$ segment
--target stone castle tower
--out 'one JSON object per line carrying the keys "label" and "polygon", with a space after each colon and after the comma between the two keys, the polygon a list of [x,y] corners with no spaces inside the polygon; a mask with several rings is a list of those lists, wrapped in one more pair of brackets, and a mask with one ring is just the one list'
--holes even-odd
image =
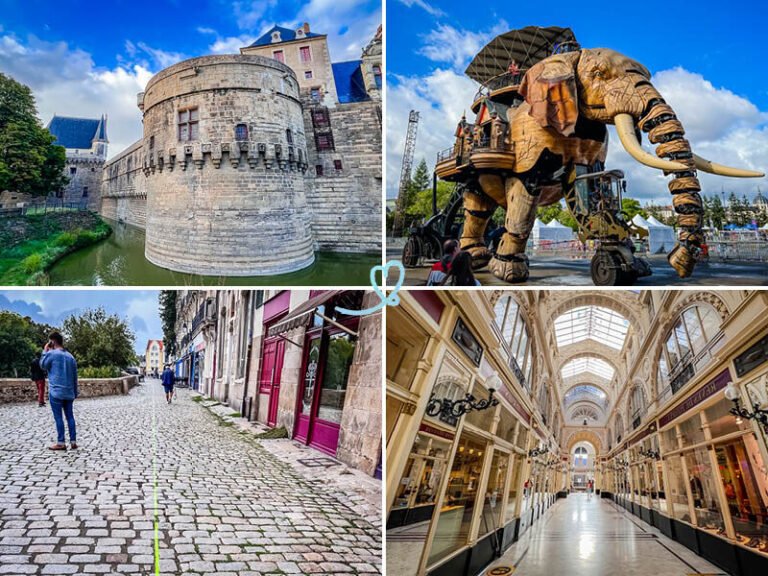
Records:
{"label": "stone castle tower", "polygon": [[312,264],[315,251],[381,252],[381,35],[373,39],[359,61],[331,63],[325,35],[312,33],[306,24],[296,31],[275,27],[240,54],[200,57],[181,62],[155,74],[137,100],[144,115],[144,137],[106,164],[101,211],[106,217],[146,228],[145,256],[157,265],[177,271],[210,275],[270,275],[298,270]]}
{"label": "stone castle tower", "polygon": [[56,139],[55,144],[65,147],[66,157],[65,173],[70,181],[63,189],[53,192],[52,196],[66,203],[85,204],[89,209],[98,210],[101,203],[101,190],[104,166],[106,161],[108,140],[107,135],[107,118],[103,115],[98,119],[74,118],[54,115],[47,128]]}

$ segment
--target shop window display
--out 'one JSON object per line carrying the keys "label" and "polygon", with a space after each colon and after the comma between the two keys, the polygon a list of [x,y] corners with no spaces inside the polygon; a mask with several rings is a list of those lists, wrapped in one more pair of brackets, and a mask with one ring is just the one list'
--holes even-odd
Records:
{"label": "shop window display", "polygon": [[486,447],[484,443],[465,433],[460,439],[451,469],[442,507],[435,528],[428,563],[432,564],[440,560],[467,543],[471,524],[479,493],[479,485]]}
{"label": "shop window display", "polygon": [[723,534],[725,530],[717,494],[715,480],[715,472],[712,468],[711,462],[707,448],[702,447],[685,453],[684,456],[688,471],[688,478],[694,510],[696,517],[696,524],[700,527]]}
{"label": "shop window display", "polygon": [[740,423],[737,420],[729,411],[734,405],[726,399],[722,399],[713,406],[705,410],[705,416],[709,426],[710,432],[712,438],[718,438],[728,434],[742,431],[746,431],[750,429],[749,423],[744,421]]}
{"label": "shop window display", "polygon": [[514,442],[514,438],[517,421],[511,413],[502,407],[500,411],[500,417],[496,432],[497,437],[507,442],[512,443]]}
{"label": "shop window display", "polygon": [[667,469],[667,499],[669,507],[669,511],[673,518],[686,522],[691,523],[691,519],[686,486],[687,481],[683,475],[682,460],[678,455],[667,458],[665,461]]}
{"label": "shop window display", "polygon": [[412,509],[419,506],[434,505],[446,467],[446,463],[451,442],[424,434],[418,434],[404,473],[398,488],[393,509],[406,508]]}
{"label": "shop window display", "polygon": [[502,507],[506,479],[510,456],[506,453],[497,451],[493,454],[491,466],[483,503],[483,510],[480,523],[478,536],[481,537],[502,527],[504,519],[504,511]]}
{"label": "shop window display", "polygon": [[699,444],[704,442],[705,438],[702,426],[700,414],[697,413],[679,424],[680,433],[682,437],[682,444],[684,447]]}
{"label": "shop window display", "polygon": [[768,553],[768,474],[754,435],[749,434],[735,440],[715,447],[718,466],[728,507],[736,533],[737,540],[744,545]]}
{"label": "shop window display", "polygon": [[318,412],[318,418],[329,422],[340,423],[345,400],[349,372],[353,359],[355,348],[355,342],[349,334],[345,333],[331,334],[328,346],[327,358],[324,372]]}
{"label": "shop window display", "polygon": [[504,520],[508,523],[515,518],[515,512],[518,496],[520,486],[522,466],[524,461],[522,456],[516,455],[511,459],[512,470],[508,492],[507,503]]}

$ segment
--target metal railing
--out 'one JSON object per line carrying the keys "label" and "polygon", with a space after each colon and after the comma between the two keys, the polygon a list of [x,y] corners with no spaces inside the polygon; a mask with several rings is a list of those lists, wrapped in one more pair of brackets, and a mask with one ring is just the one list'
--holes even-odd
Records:
{"label": "metal railing", "polygon": [[475,100],[488,96],[493,92],[501,89],[520,85],[527,69],[522,69],[516,72],[506,72],[491,78],[480,86],[475,96]]}
{"label": "metal railing", "polygon": [[42,215],[49,213],[62,212],[66,212],[89,211],[88,202],[85,198],[83,201],[75,202],[67,202],[56,200],[48,200],[41,202],[32,202],[24,203],[20,206],[5,208],[0,208],[0,217],[7,216]]}

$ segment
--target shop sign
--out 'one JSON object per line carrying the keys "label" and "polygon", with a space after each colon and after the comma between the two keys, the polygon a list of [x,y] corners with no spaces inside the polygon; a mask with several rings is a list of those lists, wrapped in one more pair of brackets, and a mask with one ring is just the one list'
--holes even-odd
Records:
{"label": "shop sign", "polygon": [[435,322],[439,324],[445,305],[436,293],[431,290],[416,290],[408,292],[410,296],[419,303],[422,307]]}
{"label": "shop sign", "polygon": [[730,373],[728,367],[719,374],[699,389],[692,394],[683,402],[677,406],[672,410],[660,418],[659,424],[661,428],[707,399],[719,391],[725,388],[730,380]]}
{"label": "shop sign", "polygon": [[503,386],[496,392],[501,396],[508,402],[510,403],[515,410],[523,419],[529,425],[531,420],[531,415],[527,413],[522,405],[515,397],[506,387],[507,386]]}
{"label": "shop sign", "polygon": [[423,422],[420,426],[419,431],[423,432],[442,438],[449,440],[454,440],[454,434],[431,426]]}
{"label": "shop sign", "polygon": [[734,363],[738,378],[743,376],[768,360],[768,335],[766,335],[742,354],[735,358]]}
{"label": "shop sign", "polygon": [[473,362],[475,366],[479,366],[482,358],[483,348],[461,318],[458,318],[452,335],[452,339]]}

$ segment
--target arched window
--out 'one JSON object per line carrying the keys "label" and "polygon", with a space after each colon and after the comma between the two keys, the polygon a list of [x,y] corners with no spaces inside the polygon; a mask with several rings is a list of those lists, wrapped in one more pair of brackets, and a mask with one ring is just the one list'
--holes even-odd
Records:
{"label": "arched window", "polygon": [[574,452],[574,465],[578,467],[586,467],[588,464],[588,453],[586,447],[577,447]]}
{"label": "arched window", "polygon": [[720,330],[721,319],[719,314],[711,305],[702,303],[687,307],[677,319],[665,340],[658,362],[657,374],[658,384],[658,393],[660,400],[665,399],[678,390],[695,374],[697,363],[693,361],[704,351]]}
{"label": "arched window", "polygon": [[638,385],[633,388],[629,400],[629,405],[633,428],[637,428],[639,425],[645,412],[647,406],[645,394],[642,387]]}
{"label": "arched window", "polygon": [[240,141],[244,141],[248,139],[248,128],[246,124],[241,123],[236,125],[235,130],[235,140]]}
{"label": "arched window", "polygon": [[293,138],[292,133],[290,129],[286,129],[286,140],[288,144],[293,144]]}
{"label": "arched window", "polygon": [[624,428],[622,419],[618,415],[616,418],[615,432],[616,430],[616,444],[620,443],[624,435]]}
{"label": "arched window", "polygon": [[511,364],[521,378],[523,386],[530,390],[530,377],[533,363],[528,329],[518,304],[512,297],[507,296],[501,298],[494,307],[495,321],[502,335],[502,341],[509,354]]}

